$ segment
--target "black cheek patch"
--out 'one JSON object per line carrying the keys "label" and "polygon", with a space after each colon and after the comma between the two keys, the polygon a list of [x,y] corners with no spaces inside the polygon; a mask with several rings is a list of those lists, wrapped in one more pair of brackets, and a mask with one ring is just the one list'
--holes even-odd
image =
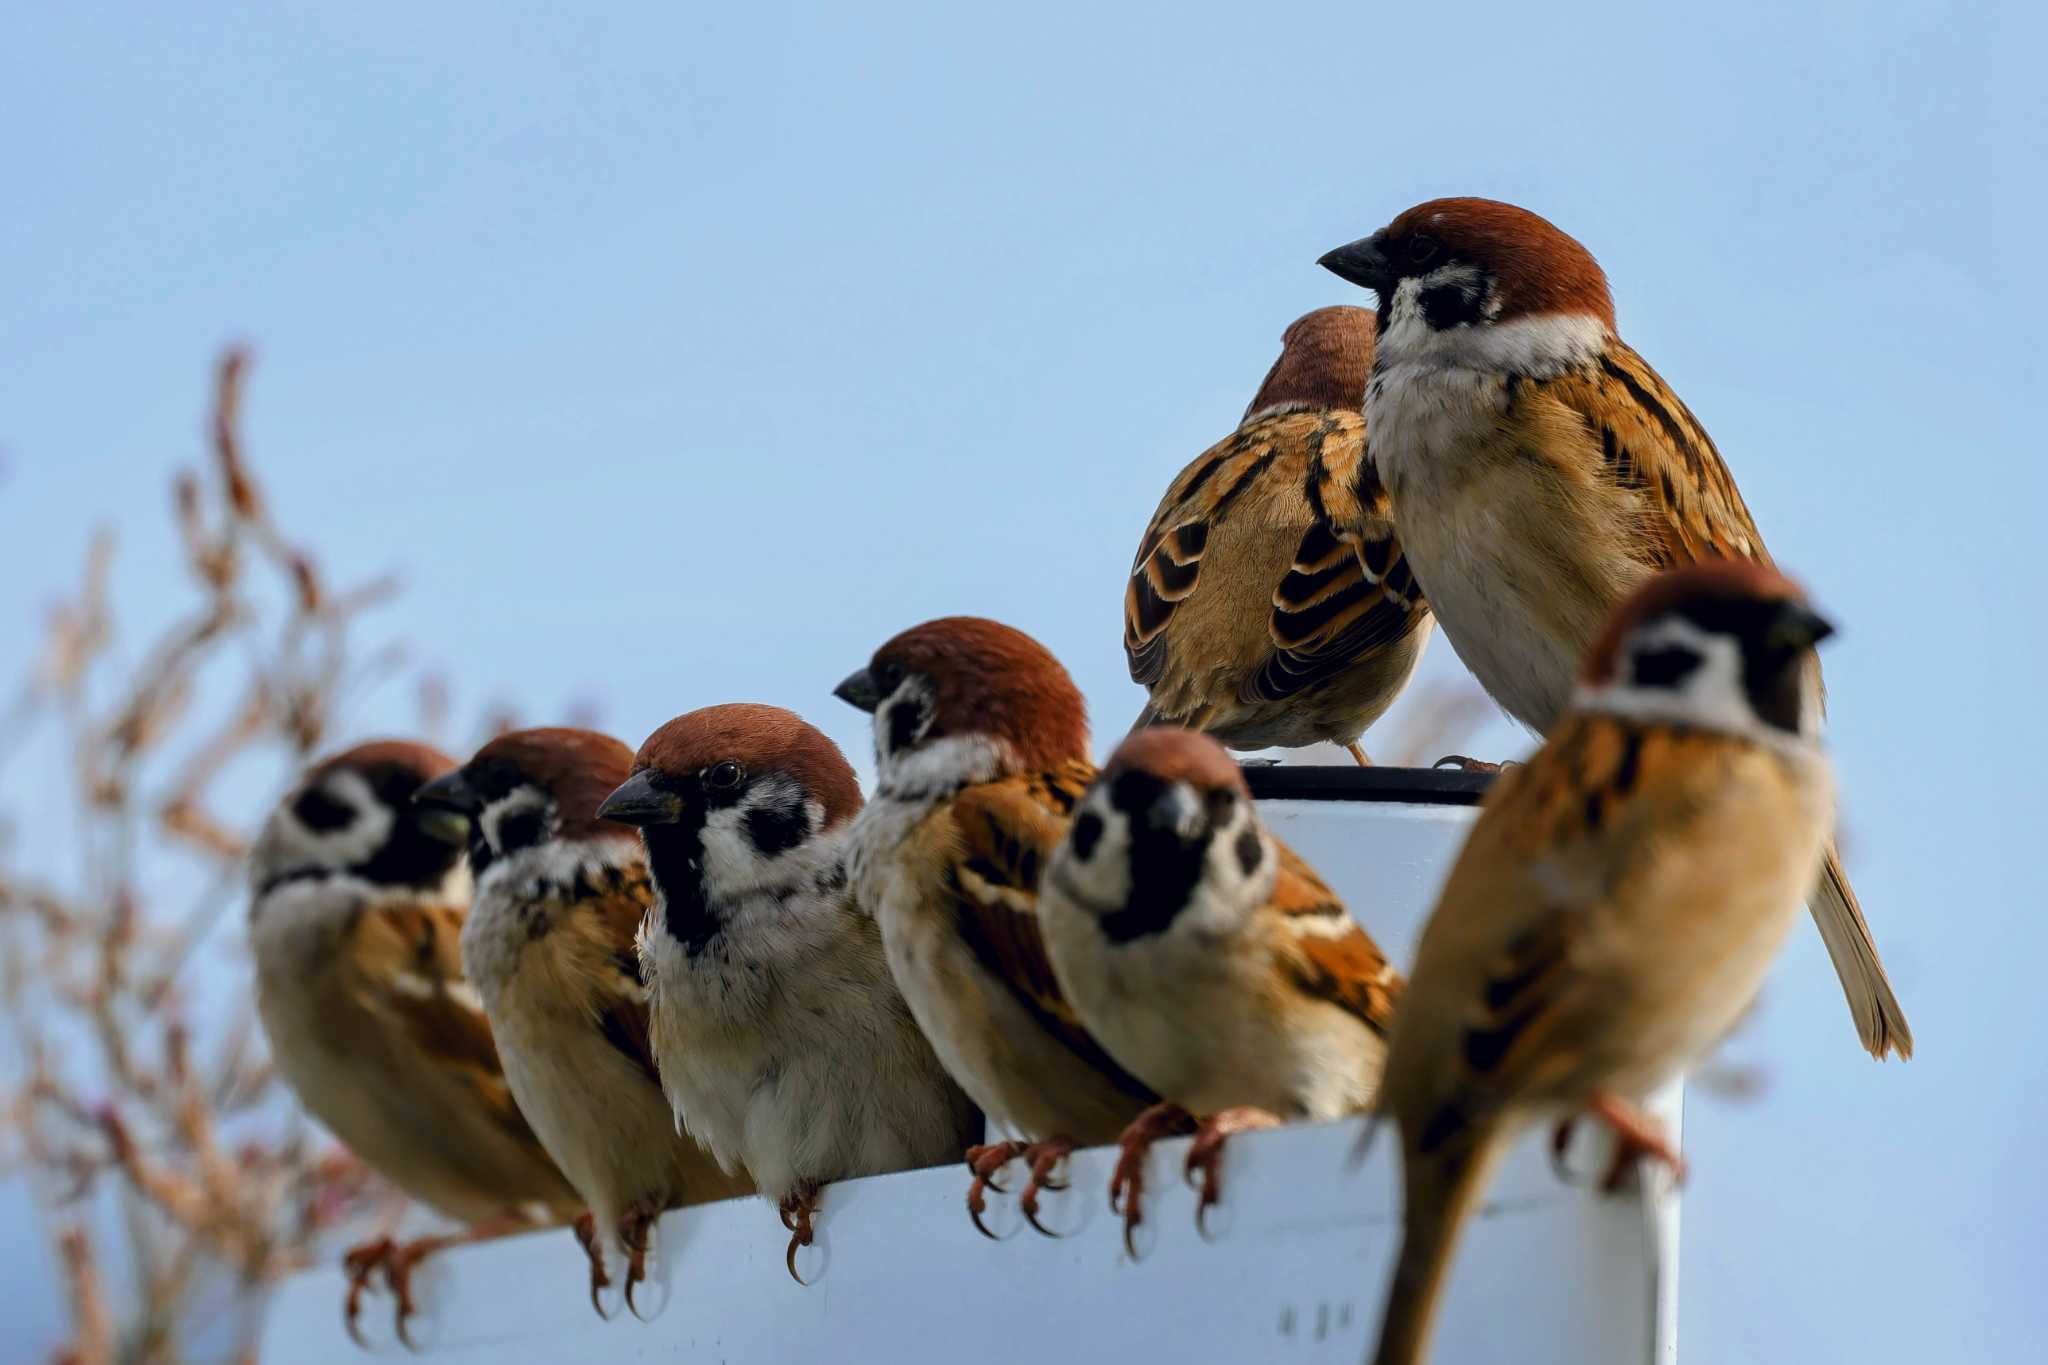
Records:
{"label": "black cheek patch", "polygon": [[920,701],[910,699],[895,704],[888,710],[887,729],[890,753],[899,752],[909,747],[915,739],[924,717],[924,707]]}
{"label": "black cheek patch", "polygon": [[748,810],[743,817],[747,836],[757,851],[766,856],[774,856],[796,847],[811,833],[809,816],[802,807],[759,806]]}
{"label": "black cheek patch", "polygon": [[1097,845],[1104,830],[1104,822],[1095,811],[1086,811],[1076,818],[1070,834],[1071,846],[1076,856],[1085,861],[1089,859]]}
{"label": "black cheek patch", "polygon": [[1239,835],[1235,842],[1235,852],[1243,872],[1248,877],[1255,873],[1263,859],[1263,847],[1256,830],[1248,825]]}
{"label": "black cheek patch", "polygon": [[546,823],[544,811],[538,808],[532,808],[504,815],[496,823],[496,843],[500,854],[509,853],[538,845],[544,836]]}
{"label": "black cheek patch", "polygon": [[1694,650],[1683,646],[1638,651],[1633,657],[1634,680],[1638,685],[1671,689],[1680,686],[1701,664],[1702,656]]}
{"label": "black cheek patch", "polygon": [[1425,289],[1418,295],[1418,303],[1430,328],[1439,331],[1477,322],[1481,316],[1479,291],[1455,283]]}
{"label": "black cheek patch", "polygon": [[292,805],[294,817],[309,831],[324,832],[345,828],[354,819],[354,809],[348,805],[331,797],[320,787],[312,787],[301,794]]}

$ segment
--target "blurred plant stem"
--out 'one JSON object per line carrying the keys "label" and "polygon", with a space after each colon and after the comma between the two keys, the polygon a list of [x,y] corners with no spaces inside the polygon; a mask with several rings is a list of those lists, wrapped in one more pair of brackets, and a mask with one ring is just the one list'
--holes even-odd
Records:
{"label": "blurred plant stem", "polygon": [[[14,1086],[3,1116],[7,1173],[27,1180],[72,1309],[71,1339],[57,1358],[75,1365],[250,1358],[264,1288],[325,1250],[342,1224],[391,1200],[351,1156],[311,1139],[282,1103],[244,1001],[196,1020],[187,1014],[195,952],[242,896],[241,863],[259,805],[215,806],[224,771],[258,769],[275,793],[328,738],[344,697],[397,662],[388,650],[358,661],[349,636],[359,616],[394,592],[388,578],[338,590],[276,524],[242,449],[239,417],[248,357],[233,349],[216,369],[208,467],[176,476],[171,501],[194,601],[181,618],[156,626],[131,666],[119,662],[110,581],[115,541],[106,531],[93,538],[76,593],[53,613],[40,659],[0,714],[0,768],[40,740],[67,757],[68,789],[34,792],[40,826],[54,812],[71,812],[78,854],[69,876],[30,873],[0,834],[0,1002],[14,1054],[1,1074]],[[173,905],[162,885],[190,881],[195,860],[202,893]]]}

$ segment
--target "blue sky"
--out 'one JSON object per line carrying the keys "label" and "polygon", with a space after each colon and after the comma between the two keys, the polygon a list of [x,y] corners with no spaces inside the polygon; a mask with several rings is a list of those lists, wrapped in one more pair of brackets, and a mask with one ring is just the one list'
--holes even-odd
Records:
{"label": "blue sky", "polygon": [[[0,229],[0,678],[16,675],[98,518],[124,534],[118,589],[131,620],[176,608],[164,480],[197,452],[207,365],[228,338],[258,347],[247,433],[275,501],[343,578],[397,569],[407,590],[380,625],[448,672],[467,701],[503,694],[542,718],[588,696],[629,742],[681,709],[744,697],[801,708],[858,753],[860,721],[829,688],[895,628],[946,611],[992,614],[1035,632],[1067,660],[1111,735],[1139,706],[1117,646],[1119,592],[1135,539],[1167,478],[1233,423],[1294,315],[1361,296],[1311,264],[1419,199],[1463,192],[1524,202],[1586,241],[1614,280],[1622,328],[1713,430],[1774,550],[1845,627],[1827,660],[1855,877],[1917,1031],[1922,1056],[1905,1067],[1863,1061],[1814,937],[1802,933],[1738,1053],[1771,1068],[1763,1101],[1692,1106],[1684,1338],[1692,1361],[2012,1359],[2046,1327],[2037,968],[2048,952],[2040,859],[2044,594],[2038,522],[2048,484],[2038,452],[2044,127],[2036,64],[2044,23],[2018,6],[1457,7],[1040,6],[996,12],[616,5],[581,14],[513,6],[8,7],[0,63],[0,161],[12,192]],[[45,776],[32,761],[0,773],[0,806],[21,810]],[[363,731],[405,723],[410,699],[386,693],[360,708]],[[44,1273],[26,1247],[0,1246],[10,1280]],[[1439,639],[1426,676],[1460,672]]]}

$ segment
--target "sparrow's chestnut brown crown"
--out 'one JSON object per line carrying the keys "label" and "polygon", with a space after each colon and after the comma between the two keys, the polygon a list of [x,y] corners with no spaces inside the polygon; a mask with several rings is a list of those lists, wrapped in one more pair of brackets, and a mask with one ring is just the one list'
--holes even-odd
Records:
{"label": "sparrow's chestnut brown crown", "polygon": [[[947,737],[984,736],[1004,741],[1024,768],[1048,768],[1087,755],[1089,740],[1085,703],[1065,669],[1051,653],[1026,633],[985,618],[948,616],[903,631],[879,648],[868,665],[840,683],[834,694],[870,713],[887,704],[907,678],[921,679],[931,692],[917,717],[904,716],[904,743],[890,745],[891,753]],[[891,713],[913,706],[908,697],[888,708]]]}
{"label": "sparrow's chestnut brown crown", "polygon": [[1184,782],[1200,790],[1232,790],[1247,797],[1249,793],[1241,765],[1232,759],[1221,744],[1201,732],[1173,727],[1151,727],[1131,733],[1116,749],[1104,767],[1105,776],[1129,770],[1146,772],[1164,782]]}
{"label": "sparrow's chestnut brown crown", "polygon": [[632,775],[597,808],[601,818],[641,826],[679,822],[688,804],[739,789],[773,773],[788,777],[824,809],[823,828],[833,827],[857,814],[862,802],[857,777],[839,749],[826,735],[789,710],[761,704],[737,703],[704,708],[675,718],[653,732],[633,759]]}
{"label": "sparrow's chestnut brown crown", "polygon": [[1372,367],[1376,320],[1371,310],[1352,306],[1332,306],[1312,311],[1293,322],[1283,334],[1281,352],[1245,412],[1245,419],[1275,408],[1362,410],[1366,386]]}
{"label": "sparrow's chestnut brown crown", "polygon": [[536,791],[551,803],[554,837],[562,840],[631,839],[631,829],[597,818],[598,805],[628,776],[633,760],[632,751],[615,738],[593,731],[562,727],[545,727],[509,732],[488,742],[465,764],[422,789],[415,799],[423,804],[447,806],[474,815],[523,787]]}
{"label": "sparrow's chestnut brown crown", "polygon": [[1451,264],[1474,266],[1489,282],[1497,307],[1485,320],[1496,324],[1524,317],[1557,314],[1590,315],[1612,330],[1616,327],[1613,304],[1605,274],[1585,247],[1544,218],[1514,205],[1478,198],[1449,198],[1430,201],[1408,209],[1375,234],[1327,252],[1318,263],[1349,282],[1374,290],[1380,297],[1382,319],[1401,280],[1429,275]]}

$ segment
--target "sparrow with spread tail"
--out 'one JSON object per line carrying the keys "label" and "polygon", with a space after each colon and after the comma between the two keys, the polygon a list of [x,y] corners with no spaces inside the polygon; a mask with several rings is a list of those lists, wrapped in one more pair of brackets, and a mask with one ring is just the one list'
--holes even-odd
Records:
{"label": "sparrow with spread tail", "polygon": [[1148,689],[1150,699],[1134,728],[1165,724],[1200,729],[1237,748],[1300,747],[1326,740],[1346,746],[1361,764],[1367,761],[1358,740],[1402,690],[1420,659],[1432,625],[1429,610],[1403,558],[1385,494],[1363,464],[1366,428],[1361,409],[1373,354],[1374,316],[1365,308],[1329,307],[1306,314],[1285,330],[1281,352],[1235,432],[1191,462],[1171,484],[1143,535],[1124,597],[1124,644],[1132,679]]}
{"label": "sparrow with spread tail", "polygon": [[364,1161],[408,1195],[469,1228],[465,1234],[399,1243],[381,1238],[349,1251],[346,1320],[354,1335],[362,1291],[379,1268],[395,1294],[401,1339],[412,1314],[411,1271],[425,1255],[453,1243],[574,1217],[580,1205],[520,1113],[506,1082],[482,1004],[461,971],[458,943],[471,885],[463,857],[469,823],[456,813],[413,806],[413,793],[455,766],[451,758],[419,743],[388,741],[362,745],[314,764],[267,819],[249,859],[252,895],[249,919],[258,1012],[278,1070],[308,1111]]}
{"label": "sparrow with spread tail", "polygon": [[1059,989],[1041,937],[1037,901],[1041,875],[1095,769],[1087,758],[1089,738],[1083,698],[1064,669],[1044,647],[1020,631],[983,618],[953,617],[931,621],[894,636],[834,692],[872,715],[879,783],[849,834],[849,872],[858,906],[878,920],[890,968],[910,1008],[949,1073],[988,1117],[1023,1139],[970,1149],[969,1209],[979,1228],[983,1190],[1006,1162],[1022,1156],[1031,1170],[1018,1207],[1036,1227],[1037,1191],[1055,1187],[1051,1172],[1074,1145],[1111,1142],[1157,1096],[1112,1059],[1085,1028]]}
{"label": "sparrow with spread tail", "polygon": [[820,1186],[840,1179],[930,1166],[953,1160],[980,1134],[981,1116],[942,1068],[891,978],[878,926],[850,900],[845,864],[846,828],[862,805],[857,778],[832,740],[791,712],[766,705],[728,704],[691,712],[662,726],[641,746],[630,775],[597,809],[600,818],[639,827],[656,895],[639,940],[649,998],[651,1047],[677,1121],[731,1172],[748,1171],[764,1195],[778,1200],[791,1236],[786,1260],[793,1279],[797,1248],[808,1243]]}
{"label": "sparrow with spread tail", "polygon": [[[1112,1056],[1181,1113],[1205,1114],[1187,1158],[1187,1173],[1203,1175],[1197,1222],[1217,1198],[1221,1145],[1231,1133],[1291,1120],[1323,1120],[1365,1110],[1376,1092],[1401,980],[1378,947],[1306,862],[1267,832],[1254,807],[1241,769],[1215,741],[1192,731],[1154,728],[1127,737],[1088,792],[1050,863],[1039,898],[1039,916],[1058,983],[1083,1023]],[[1114,1185],[1125,1207],[1127,1249],[1138,1220],[1144,1152],[1159,1130],[1162,1116],[1147,1114],[1127,1134]]]}
{"label": "sparrow with spread tail", "polygon": [[1833,780],[1819,741],[1820,705],[1811,685],[1812,648],[1831,628],[1777,572],[1751,561],[1715,561],[1666,572],[1625,601],[1589,654],[1579,691],[1537,755],[1499,777],[1428,922],[1393,1030],[1378,1105],[1400,1128],[1405,1195],[1403,1244],[1388,1292],[1377,1357],[1381,1365],[1405,1365],[1425,1358],[1430,1322],[1460,1230],[1511,1140],[1529,1124],[1590,1114],[1609,1122],[1623,1142],[1609,1185],[1632,1155],[1679,1161],[1639,1103],[1690,1066],[1731,1028],[1752,1001],[1820,866],[1833,817]]}
{"label": "sparrow with spread tail", "polygon": [[[1764,542],[1722,458],[1698,421],[1651,367],[1619,337],[1606,276],[1584,246],[1532,212],[1490,200],[1444,199],[1417,205],[1372,236],[1331,251],[1320,264],[1378,294],[1378,341],[1364,408],[1370,435],[1365,467],[1389,493],[1408,560],[1450,642],[1487,691],[1515,718],[1541,735],[1550,733],[1566,712],[1579,662],[1620,600],[1660,569],[1716,558],[1771,565]],[[1913,1037],[1833,845],[1809,903],[1867,1050],[1910,1057]],[[1819,706],[1823,687],[1816,661],[1801,683]]]}
{"label": "sparrow with spread tail", "polygon": [[463,966],[483,999],[513,1093],[544,1145],[589,1210],[577,1232],[590,1258],[590,1299],[601,1315],[608,1260],[624,1259],[626,1305],[637,1313],[633,1290],[643,1281],[656,1220],[666,1208],[732,1197],[753,1188],[742,1173],[726,1173],[706,1150],[676,1130],[649,1043],[648,1010],[634,938],[653,896],[645,857],[632,829],[597,819],[597,806],[628,776],[633,754],[620,742],[585,729],[545,728],[510,732],[491,741],[464,765],[423,788],[414,799],[424,807],[448,807],[471,817],[469,857],[477,892],[460,940]]}

